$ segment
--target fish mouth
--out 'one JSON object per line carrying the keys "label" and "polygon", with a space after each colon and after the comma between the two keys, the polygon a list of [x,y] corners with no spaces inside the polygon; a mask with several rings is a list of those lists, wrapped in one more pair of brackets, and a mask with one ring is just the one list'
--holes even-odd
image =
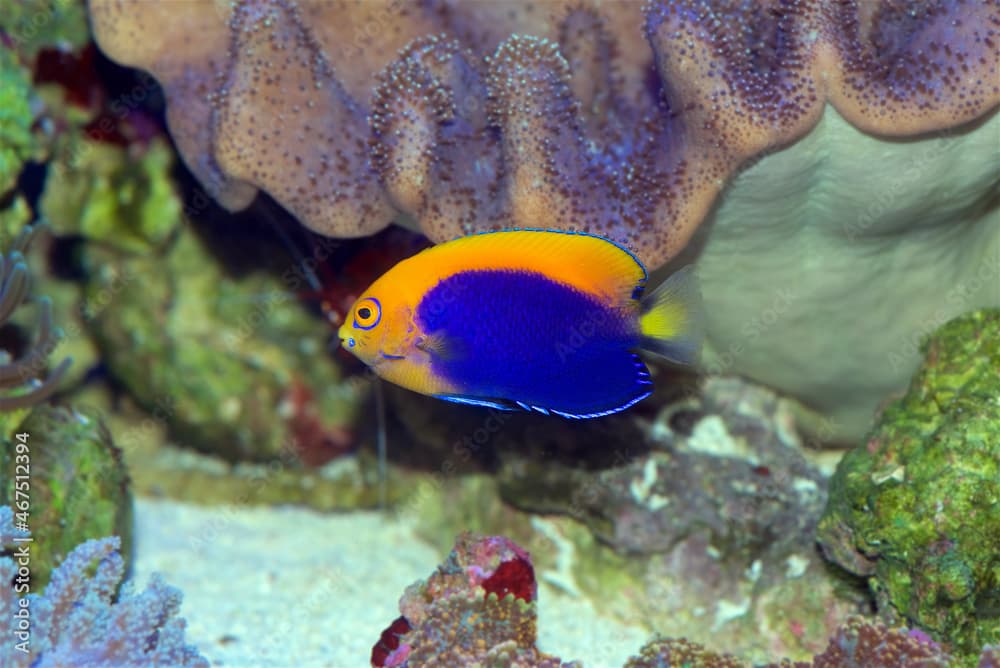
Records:
{"label": "fish mouth", "polygon": [[351,336],[349,334],[345,326],[341,326],[338,330],[337,335],[340,341],[341,348],[350,349],[357,345],[355,339]]}

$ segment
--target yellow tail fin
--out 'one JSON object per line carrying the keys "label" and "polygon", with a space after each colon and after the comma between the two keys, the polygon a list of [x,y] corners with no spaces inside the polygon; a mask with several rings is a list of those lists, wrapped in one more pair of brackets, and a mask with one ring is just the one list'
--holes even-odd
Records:
{"label": "yellow tail fin", "polygon": [[701,296],[693,266],[689,265],[676,272],[642,299],[640,306],[640,348],[679,364],[691,364],[696,361],[703,336],[703,320]]}

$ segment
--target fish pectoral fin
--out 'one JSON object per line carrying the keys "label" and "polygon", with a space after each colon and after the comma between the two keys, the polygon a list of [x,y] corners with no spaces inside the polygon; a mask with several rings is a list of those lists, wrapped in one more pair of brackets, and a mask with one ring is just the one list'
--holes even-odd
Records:
{"label": "fish pectoral fin", "polygon": [[439,333],[435,333],[418,337],[414,343],[414,347],[428,354],[443,359],[453,359],[456,355],[458,351],[458,346],[444,335]]}
{"label": "fish pectoral fin", "polygon": [[455,403],[487,407],[507,411],[519,410],[519,404],[502,399],[495,399],[454,394],[436,394],[435,398]]}

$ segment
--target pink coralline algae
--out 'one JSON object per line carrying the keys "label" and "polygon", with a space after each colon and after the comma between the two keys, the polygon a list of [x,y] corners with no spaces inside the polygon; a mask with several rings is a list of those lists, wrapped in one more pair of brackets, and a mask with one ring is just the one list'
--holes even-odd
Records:
{"label": "pink coralline algae", "polygon": [[410,586],[400,601],[401,615],[387,627],[372,650],[371,665],[381,667],[451,667],[477,665],[502,665],[514,668],[567,668],[574,667],[536,649],[536,609],[537,585],[529,555],[509,539],[465,533],[459,536],[449,557],[427,580]]}
{"label": "pink coralline algae", "polygon": [[355,3],[328,0],[155,3],[130,0],[90,0],[92,24],[101,48],[116,61],[150,70],[166,90],[170,130],[189,167],[221,204],[239,210],[262,188],[312,229],[334,236],[367,236],[395,220],[413,219],[434,242],[485,229],[537,225],[603,234],[628,246],[653,267],[674,256],[692,236],[735,171],[754,158],[789,145],[813,130],[828,104],[859,130],[887,137],[910,137],[963,125],[986,114],[1000,103],[1000,2],[945,0],[913,3],[828,0],[590,2],[522,0],[494,3],[436,0],[420,3],[380,0]]}

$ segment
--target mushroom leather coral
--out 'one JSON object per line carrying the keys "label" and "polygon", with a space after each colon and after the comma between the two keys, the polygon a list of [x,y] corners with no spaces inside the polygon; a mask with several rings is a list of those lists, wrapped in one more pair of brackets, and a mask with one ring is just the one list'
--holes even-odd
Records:
{"label": "mushroom leather coral", "polygon": [[367,236],[401,215],[411,216],[438,243],[477,230],[523,225],[584,230],[612,238],[634,249],[647,265],[656,266],[678,253],[702,221],[728,178],[751,158],[795,142],[818,124],[827,102],[859,130],[889,136],[911,136],[964,124],[995,108],[1000,98],[997,47],[1000,42],[1000,5],[997,1],[904,3],[820,0],[753,3],[699,0],[647,2],[430,2],[426,3],[251,0],[231,4],[206,0],[177,6],[125,0],[90,0],[93,27],[101,47],[115,60],[150,70],[165,86],[171,130],[189,166],[221,202],[232,209],[247,205],[257,188],[267,191],[309,227],[333,236]]}

